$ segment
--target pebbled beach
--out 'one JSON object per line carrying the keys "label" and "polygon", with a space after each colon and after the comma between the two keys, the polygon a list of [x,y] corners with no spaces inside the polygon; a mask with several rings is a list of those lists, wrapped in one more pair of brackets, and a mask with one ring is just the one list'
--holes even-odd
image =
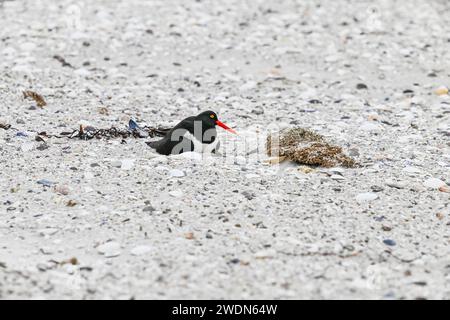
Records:
{"label": "pebbled beach", "polygon": [[[450,84],[449,1],[326,1],[195,1],[153,0],[75,1],[25,0],[0,2],[0,299],[450,299],[450,98],[447,88]],[[236,137],[218,128],[222,152],[208,157],[193,153],[162,157],[146,145],[147,138],[120,138],[84,140],[52,137],[36,140],[37,133],[58,134],[83,127],[126,129],[130,118],[143,125],[167,127],[207,109],[240,133]],[[264,144],[268,133],[291,127],[310,129],[337,145],[361,165],[353,168],[304,166],[292,163],[268,164]],[[24,91],[39,93],[45,103]]]}

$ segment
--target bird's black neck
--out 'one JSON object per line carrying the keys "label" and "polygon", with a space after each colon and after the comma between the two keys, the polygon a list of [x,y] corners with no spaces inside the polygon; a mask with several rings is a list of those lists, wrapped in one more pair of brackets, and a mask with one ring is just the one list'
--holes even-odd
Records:
{"label": "bird's black neck", "polygon": [[202,141],[204,143],[209,143],[214,142],[215,139],[217,135],[217,131],[216,130],[215,125],[211,125],[206,123],[203,121],[195,119],[193,122],[186,126],[186,128],[198,141]]}

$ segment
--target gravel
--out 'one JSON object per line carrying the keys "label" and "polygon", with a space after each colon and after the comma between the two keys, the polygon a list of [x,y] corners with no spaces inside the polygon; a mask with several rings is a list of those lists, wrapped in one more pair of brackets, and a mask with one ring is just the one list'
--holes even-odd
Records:
{"label": "gravel", "polygon": [[[169,1],[163,0],[39,1],[26,0],[0,2],[0,148],[0,298],[93,299],[197,298],[356,299],[450,299],[450,197],[448,186],[450,179],[450,98],[448,94],[450,51],[448,31],[450,3],[446,1],[327,1]],[[141,125],[168,127],[184,118],[209,109],[216,111],[220,120],[240,132],[238,137],[219,129],[220,153],[209,157],[191,153],[166,157],[157,154],[145,144],[147,138],[77,140],[45,138],[46,149],[36,139],[36,133],[61,134],[89,125],[98,128],[125,128],[131,118]],[[311,129],[337,145],[358,161],[360,167],[328,169],[305,167],[286,162],[269,166],[263,143],[269,131],[295,126]],[[31,98],[24,99],[23,90],[39,93],[47,104],[41,107]]]}

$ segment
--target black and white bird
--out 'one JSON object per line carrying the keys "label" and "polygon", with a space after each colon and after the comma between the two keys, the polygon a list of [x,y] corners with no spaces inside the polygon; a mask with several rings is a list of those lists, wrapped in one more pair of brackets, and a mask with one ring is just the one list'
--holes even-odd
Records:
{"label": "black and white bird", "polygon": [[164,155],[177,154],[185,152],[214,153],[218,151],[219,145],[219,141],[217,137],[217,132],[215,127],[219,126],[232,133],[237,134],[234,130],[218,120],[216,112],[210,111],[205,111],[196,116],[192,116],[185,119],[180,122],[174,127],[159,141],[147,142],[148,145],[153,148],[159,153]]}

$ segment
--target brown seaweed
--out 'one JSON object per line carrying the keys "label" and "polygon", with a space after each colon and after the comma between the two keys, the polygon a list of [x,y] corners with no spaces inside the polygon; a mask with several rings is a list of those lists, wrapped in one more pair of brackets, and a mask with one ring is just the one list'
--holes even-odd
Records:
{"label": "brown seaweed", "polygon": [[357,162],[344,153],[341,147],[333,145],[325,141],[324,137],[312,131],[297,127],[284,130],[274,134],[270,134],[267,138],[266,143],[267,155],[286,158],[297,163],[305,165],[328,167],[341,166],[350,168],[357,166]]}
{"label": "brown seaweed", "polygon": [[38,106],[42,108],[47,105],[47,104],[43,97],[39,94],[33,91],[29,91],[23,91],[23,92],[24,99],[30,98],[34,100]]}

